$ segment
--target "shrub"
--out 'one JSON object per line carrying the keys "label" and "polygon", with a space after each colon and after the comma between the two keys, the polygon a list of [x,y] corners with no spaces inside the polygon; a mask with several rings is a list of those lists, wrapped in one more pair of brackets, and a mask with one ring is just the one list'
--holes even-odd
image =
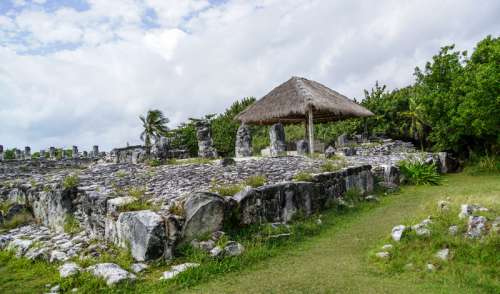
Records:
{"label": "shrub", "polygon": [[341,169],[345,166],[345,163],[343,162],[336,162],[328,161],[324,163],[323,163],[320,168],[322,172],[333,172],[337,171]]}
{"label": "shrub", "polygon": [[398,163],[401,173],[404,177],[404,182],[411,185],[428,185],[426,184],[435,185],[440,185],[441,177],[438,172],[435,164],[426,164],[422,162],[418,161],[413,161],[405,160]]}
{"label": "shrub", "polygon": [[481,157],[471,158],[469,165],[466,169],[466,173],[473,175],[493,173],[500,173],[500,157],[492,155],[486,155]]}
{"label": "shrub", "polygon": [[169,212],[172,214],[180,216],[184,216],[185,214],[185,212],[183,204],[178,202],[174,202],[170,205],[169,210]]}
{"label": "shrub", "polygon": [[80,225],[78,221],[74,216],[70,214],[66,214],[64,222],[64,232],[68,233],[69,234],[75,234],[81,231]]}
{"label": "shrub", "polygon": [[255,175],[249,177],[245,180],[245,184],[254,188],[262,186],[267,182],[267,178],[265,176],[261,175]]}
{"label": "shrub", "polygon": [[0,229],[2,229],[9,230],[26,224],[32,221],[33,217],[31,213],[27,210],[23,210],[23,211],[15,215],[9,220],[0,225]]}
{"label": "shrub", "polygon": [[354,204],[357,203],[358,203],[363,199],[361,191],[357,188],[353,188],[348,190],[347,190],[343,198],[347,201]]}
{"label": "shrub", "polygon": [[218,184],[213,186],[212,186],[210,190],[215,193],[219,194],[221,196],[232,196],[234,195],[243,189],[243,185],[239,184]]}
{"label": "shrub", "polygon": [[300,181],[311,182],[312,180],[312,174],[308,172],[299,172],[292,178],[296,181]]}
{"label": "shrub", "polygon": [[64,178],[63,183],[63,188],[66,189],[72,189],[77,187],[79,183],[79,179],[77,175],[75,174],[71,175],[69,175]]}

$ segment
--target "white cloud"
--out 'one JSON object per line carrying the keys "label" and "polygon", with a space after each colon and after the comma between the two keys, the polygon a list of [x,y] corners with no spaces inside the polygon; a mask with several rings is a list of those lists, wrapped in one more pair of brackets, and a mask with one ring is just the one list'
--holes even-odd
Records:
{"label": "white cloud", "polygon": [[[498,34],[500,28],[499,1],[378,1],[321,1],[266,0],[252,1],[237,0],[210,7],[207,1],[90,0],[89,10],[81,11],[66,7],[50,13],[26,4],[20,12],[9,12],[0,19],[0,143],[7,147],[30,145],[35,150],[42,147],[79,145],[83,150],[99,143],[104,149],[137,143],[140,126],[137,116],[152,108],[161,108],[171,120],[172,127],[190,117],[222,111],[236,99],[248,96],[261,96],[293,75],[302,75],[319,81],[351,97],[361,98],[363,89],[372,87],[376,79],[390,87],[402,87],[411,82],[414,66],[423,64],[445,44],[456,43],[459,49],[471,49],[474,44],[488,34]],[[148,27],[142,21],[152,8],[156,14],[157,27]],[[49,54],[37,54],[38,47],[53,46],[56,50]],[[67,50],[58,43],[78,43],[79,47]],[[28,48],[34,55],[26,54]]]}

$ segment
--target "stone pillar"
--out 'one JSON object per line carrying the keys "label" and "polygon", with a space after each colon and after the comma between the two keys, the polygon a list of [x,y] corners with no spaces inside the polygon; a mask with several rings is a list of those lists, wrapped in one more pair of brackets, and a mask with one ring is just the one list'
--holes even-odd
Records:
{"label": "stone pillar", "polygon": [[251,134],[250,129],[247,125],[243,124],[238,128],[238,129],[236,137],[235,150],[235,156],[238,157],[247,157],[252,156],[252,138]]}
{"label": "stone pillar", "polygon": [[273,156],[279,156],[286,155],[286,151],[285,132],[283,125],[280,123],[278,123],[271,126],[269,131],[270,141],[270,155]]}
{"label": "stone pillar", "polygon": [[92,157],[97,158],[95,157],[99,157],[99,149],[98,145],[95,145],[93,146]]}
{"label": "stone pillar", "polygon": [[45,152],[45,150],[43,149],[41,150],[40,151],[40,159],[44,159],[46,155]]}
{"label": "stone pillar", "polygon": [[83,157],[86,158],[88,157],[88,152],[87,151],[83,151]]}
{"label": "stone pillar", "polygon": [[20,150],[16,148],[15,151],[15,159],[18,160],[22,160],[22,154],[21,150]]}
{"label": "stone pillar", "polygon": [[31,148],[29,146],[25,146],[24,155],[24,159],[31,159]]}
{"label": "stone pillar", "polygon": [[196,122],[197,135],[198,145],[199,150],[198,151],[198,156],[204,158],[217,158],[217,152],[213,145],[213,141],[211,137],[210,124],[207,120],[201,120]]}
{"label": "stone pillar", "polygon": [[0,145],[0,161],[3,161],[4,159],[4,152],[3,145]]}
{"label": "stone pillar", "polygon": [[309,152],[309,145],[308,141],[304,140],[300,140],[296,142],[297,152],[298,155],[307,155]]}
{"label": "stone pillar", "polygon": [[78,147],[76,146],[72,146],[72,157],[76,159],[77,158],[79,158]]}
{"label": "stone pillar", "polygon": [[56,151],[55,147],[50,147],[49,150],[49,157],[51,160],[55,160],[56,158]]}

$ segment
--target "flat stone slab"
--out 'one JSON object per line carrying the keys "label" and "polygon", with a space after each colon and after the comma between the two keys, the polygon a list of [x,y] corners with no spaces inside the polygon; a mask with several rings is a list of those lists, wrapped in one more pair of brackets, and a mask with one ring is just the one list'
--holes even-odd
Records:
{"label": "flat stone slab", "polygon": [[102,263],[98,264],[88,267],[86,270],[93,274],[94,276],[102,278],[105,280],[107,285],[110,286],[123,281],[130,280],[135,280],[136,276],[126,271],[116,264],[112,263]]}

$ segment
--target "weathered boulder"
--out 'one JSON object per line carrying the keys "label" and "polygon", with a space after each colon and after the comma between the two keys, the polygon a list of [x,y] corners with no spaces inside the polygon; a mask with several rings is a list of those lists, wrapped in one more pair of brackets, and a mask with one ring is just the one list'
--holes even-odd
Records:
{"label": "weathered boulder", "polygon": [[406,226],[402,225],[398,225],[393,228],[391,234],[393,240],[399,242],[401,239],[406,229]]}
{"label": "weathered boulder", "polygon": [[228,157],[221,159],[221,165],[225,167],[232,165],[234,165],[236,163],[234,159],[229,157]]}
{"label": "weathered boulder", "polygon": [[244,251],[245,249],[243,245],[237,242],[231,241],[224,246],[223,251],[224,256],[237,256],[241,255]]}
{"label": "weathered boulder", "polygon": [[304,140],[300,140],[296,142],[296,147],[298,156],[299,155],[307,155],[309,152],[309,145],[308,141]]}
{"label": "weathered boulder", "polygon": [[243,124],[238,128],[238,130],[236,135],[235,152],[235,156],[239,158],[242,157],[247,157],[252,156],[252,138],[250,129],[247,125]]}
{"label": "weathered boulder", "polygon": [[8,244],[7,249],[8,250],[12,250],[17,253],[15,255],[19,257],[24,255],[32,245],[34,241],[30,240],[20,239],[14,239]]}
{"label": "weathered boulder", "polygon": [[124,212],[120,214],[116,222],[112,221],[107,222],[106,235],[111,241],[123,247],[130,246],[132,256],[138,261],[143,261],[157,259],[163,257],[167,251],[167,242],[164,219],[159,215],[147,209],[142,211],[138,211]]}
{"label": "weathered boulder", "polygon": [[385,251],[381,251],[383,252],[378,252],[376,253],[376,257],[380,258],[381,259],[386,259],[390,258],[390,253]]}
{"label": "weathered boulder", "polygon": [[276,124],[272,125],[269,130],[270,142],[270,156],[279,156],[286,155],[286,150],[285,131],[283,126],[280,122]]}
{"label": "weathered boulder", "polygon": [[207,233],[211,233],[220,230],[222,227],[224,219],[225,204],[224,199],[216,194],[207,192],[197,192],[188,196],[188,197],[184,205],[185,215],[185,222],[183,230],[183,237],[185,241],[190,241],[194,238]]}
{"label": "weathered boulder", "polygon": [[118,265],[113,263],[102,263],[98,264],[88,267],[86,270],[93,274],[95,276],[102,278],[106,281],[107,285],[110,286],[123,281],[128,280],[133,280],[137,277],[135,275],[128,272],[123,269]]}
{"label": "weathered boulder", "polygon": [[343,133],[344,134],[339,135],[336,140],[335,142],[335,146],[337,147],[341,147],[346,145],[349,144],[349,139],[347,134]]}

